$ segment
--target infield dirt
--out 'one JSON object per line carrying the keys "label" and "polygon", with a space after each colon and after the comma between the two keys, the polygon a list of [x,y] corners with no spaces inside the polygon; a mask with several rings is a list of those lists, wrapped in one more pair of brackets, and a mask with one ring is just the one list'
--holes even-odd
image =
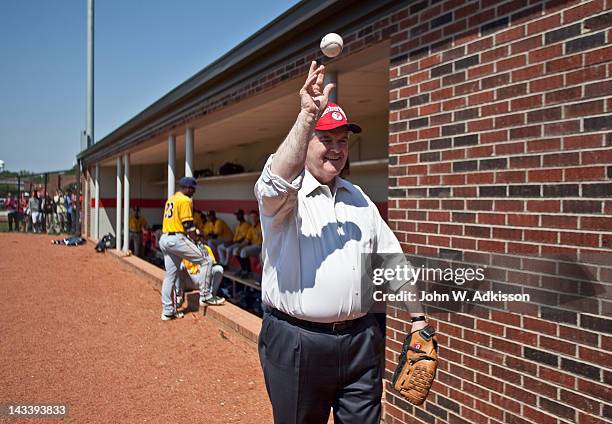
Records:
{"label": "infield dirt", "polygon": [[92,244],[72,247],[51,244],[52,236],[2,233],[0,237],[0,286],[2,297],[0,361],[0,404],[68,404],[68,420],[42,419],[17,420],[0,417],[0,422],[149,423],[272,423],[271,411],[255,346],[198,313],[189,313],[183,319],[166,322],[160,320],[160,294],[146,281],[113,258],[95,252]]}

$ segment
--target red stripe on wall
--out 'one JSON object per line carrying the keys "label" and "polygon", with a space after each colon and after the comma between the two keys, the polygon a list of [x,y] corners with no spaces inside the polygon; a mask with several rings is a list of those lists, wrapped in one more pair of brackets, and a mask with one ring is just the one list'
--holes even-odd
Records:
{"label": "red stripe on wall", "polygon": [[[242,209],[247,213],[251,210],[258,209],[257,200],[232,200],[219,199],[215,200],[194,200],[194,209],[205,211],[213,210],[219,213],[233,213],[238,209]],[[130,208],[138,207],[142,209],[147,208],[163,209],[165,203],[165,199],[130,199]],[[116,208],[116,198],[100,198],[100,208]],[[388,207],[387,202],[374,202],[384,220],[387,220]],[[91,207],[95,208],[95,200],[91,199]]]}
{"label": "red stripe on wall", "polygon": [[[163,209],[164,203],[165,205],[165,200],[157,199],[130,199],[130,207],[132,208],[136,207],[143,208],[156,208]],[[116,208],[116,198],[100,198],[100,208]],[[95,207],[95,199],[91,199],[91,208]]]}

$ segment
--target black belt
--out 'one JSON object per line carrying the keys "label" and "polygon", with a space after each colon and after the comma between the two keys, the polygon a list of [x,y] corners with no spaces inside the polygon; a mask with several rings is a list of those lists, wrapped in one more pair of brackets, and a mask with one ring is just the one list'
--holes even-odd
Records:
{"label": "black belt", "polygon": [[339,332],[346,331],[354,327],[367,318],[367,315],[356,319],[331,323],[323,323],[304,320],[291,316],[271,307],[270,309],[272,315],[279,319],[308,330],[318,331]]}

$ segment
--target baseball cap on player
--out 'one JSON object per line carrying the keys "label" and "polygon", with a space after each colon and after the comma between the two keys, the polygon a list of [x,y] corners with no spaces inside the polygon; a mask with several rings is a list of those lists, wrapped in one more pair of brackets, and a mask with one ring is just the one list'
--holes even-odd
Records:
{"label": "baseball cap on player", "polygon": [[323,131],[331,130],[342,126],[346,126],[348,130],[354,133],[359,133],[362,131],[361,127],[353,123],[349,123],[345,114],[341,107],[334,103],[328,102],[327,106],[323,113],[319,119],[315,128],[316,130]]}
{"label": "baseball cap on player", "polygon": [[182,177],[179,181],[178,185],[180,186],[178,187],[190,187],[195,189],[197,186],[197,181],[192,177]]}

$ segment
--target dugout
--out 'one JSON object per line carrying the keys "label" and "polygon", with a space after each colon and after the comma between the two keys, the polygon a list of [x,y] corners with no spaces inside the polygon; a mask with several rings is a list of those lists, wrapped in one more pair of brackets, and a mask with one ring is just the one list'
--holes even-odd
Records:
{"label": "dugout", "polygon": [[[603,423],[611,419],[609,359],[612,343],[610,313],[612,197],[612,114],[610,0],[354,1],[301,2],[78,156],[86,171],[85,198],[89,198],[84,231],[93,238],[115,230],[116,176],[129,183],[129,205],[140,205],[150,223],[160,222],[162,204],[175,180],[188,170],[215,168],[225,162],[240,162],[247,170],[243,174],[202,178],[195,199],[196,208],[214,209],[232,225],[232,210],[255,207],[251,188],[266,157],[281,142],[295,118],[298,91],[311,59],[324,60],[338,80],[338,102],[365,131],[350,144],[351,180],[362,186],[378,205],[407,253],[426,255],[453,254],[491,266],[503,281],[494,287],[527,290],[549,303],[530,313],[487,307],[459,313],[443,310],[432,315],[439,332],[442,362],[427,404],[416,408],[402,400],[388,385],[409,323],[405,312],[387,310],[384,418],[387,423]],[[317,47],[321,37],[331,31],[344,36],[345,52],[336,60],[323,59]]]}

